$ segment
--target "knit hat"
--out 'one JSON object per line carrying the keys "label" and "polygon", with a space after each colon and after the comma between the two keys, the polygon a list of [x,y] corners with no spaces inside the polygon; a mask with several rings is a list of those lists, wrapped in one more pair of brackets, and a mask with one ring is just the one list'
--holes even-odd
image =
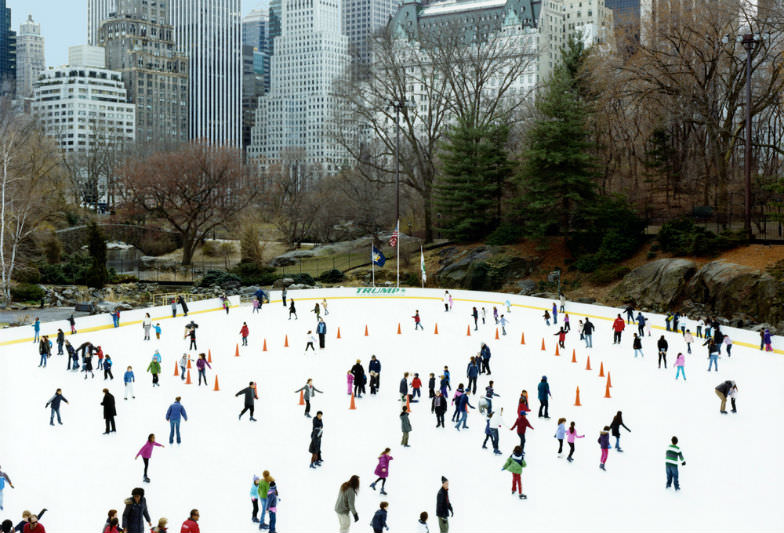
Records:
{"label": "knit hat", "polygon": [[441,478],[441,482],[443,483],[448,482],[448,479],[444,476],[442,474]]}
{"label": "knit hat", "polygon": [[134,496],[138,495],[143,497],[145,493],[144,489],[142,488],[137,487],[132,490],[132,496]]}
{"label": "knit hat", "polygon": [[253,482],[255,482],[259,480],[260,479],[259,476],[254,475],[253,478]]}

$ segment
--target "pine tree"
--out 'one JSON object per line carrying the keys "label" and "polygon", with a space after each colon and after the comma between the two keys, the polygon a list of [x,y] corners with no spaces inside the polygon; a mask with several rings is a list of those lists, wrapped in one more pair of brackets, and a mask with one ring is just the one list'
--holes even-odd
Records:
{"label": "pine tree", "polygon": [[88,225],[88,249],[90,256],[90,266],[86,275],[86,282],[89,287],[100,289],[104,287],[108,279],[108,272],[106,268],[107,253],[105,237],[95,222],[91,221]]}
{"label": "pine tree", "polygon": [[480,239],[488,234],[498,225],[501,215],[501,199],[505,185],[513,171],[505,149],[509,131],[507,125],[476,126],[471,119],[464,119],[452,128],[440,154],[442,174],[436,187],[436,206],[441,215],[440,226],[446,237],[460,241],[471,241]]}
{"label": "pine tree", "polygon": [[591,204],[596,196],[596,168],[593,146],[588,128],[588,109],[583,99],[580,82],[578,78],[579,66],[584,54],[579,43],[572,41],[563,53],[562,62],[555,68],[544,92],[538,96],[536,103],[537,117],[527,133],[518,180],[523,193],[521,210],[525,223],[525,231],[529,236],[541,239],[546,235],[555,233],[567,236],[575,229],[573,222],[582,208]]}

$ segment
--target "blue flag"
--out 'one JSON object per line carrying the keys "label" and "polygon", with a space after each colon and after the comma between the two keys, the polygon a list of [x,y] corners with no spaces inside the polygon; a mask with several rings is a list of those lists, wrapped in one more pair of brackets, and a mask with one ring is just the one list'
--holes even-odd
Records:
{"label": "blue flag", "polygon": [[386,261],[386,258],[380,250],[373,246],[372,249],[372,253],[371,257],[372,261],[376,266],[383,267]]}

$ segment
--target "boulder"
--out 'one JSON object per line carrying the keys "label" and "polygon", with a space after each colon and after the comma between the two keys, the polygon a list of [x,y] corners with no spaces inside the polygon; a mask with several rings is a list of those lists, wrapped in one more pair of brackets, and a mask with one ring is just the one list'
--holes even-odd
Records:
{"label": "boulder", "polygon": [[290,257],[286,256],[281,256],[275,258],[271,260],[269,264],[273,267],[277,267],[290,266],[296,264],[296,260]]}
{"label": "boulder", "polygon": [[575,302],[579,303],[590,304],[594,304],[596,301],[596,299],[592,297],[579,297],[575,299]]}
{"label": "boulder", "polygon": [[313,289],[314,287],[310,285],[304,284],[292,284],[288,286],[288,289],[294,290],[303,289]]}
{"label": "boulder", "polygon": [[524,279],[526,280],[521,280],[516,283],[518,289],[520,289],[518,293],[520,295],[530,295],[536,292],[538,284],[534,281],[529,279]]}
{"label": "boulder", "polygon": [[492,246],[479,246],[475,248],[460,251],[453,247],[447,247],[439,251],[439,264],[443,266],[435,273],[435,278],[440,286],[450,288],[463,288],[477,290],[496,290],[500,288],[507,282],[516,278],[528,276],[537,268],[540,258],[526,258],[508,255],[502,247]]}
{"label": "boulder", "polygon": [[273,284],[273,288],[275,288],[280,289],[284,287],[288,287],[294,284],[294,280],[291,278],[280,278],[276,280],[275,280]]}
{"label": "boulder", "polygon": [[610,293],[612,304],[617,305],[630,301],[634,303],[635,307],[648,307],[658,312],[662,312],[671,308],[682,298],[686,284],[695,273],[698,265],[693,261],[685,259],[659,259],[635,269],[625,276],[621,281]]}

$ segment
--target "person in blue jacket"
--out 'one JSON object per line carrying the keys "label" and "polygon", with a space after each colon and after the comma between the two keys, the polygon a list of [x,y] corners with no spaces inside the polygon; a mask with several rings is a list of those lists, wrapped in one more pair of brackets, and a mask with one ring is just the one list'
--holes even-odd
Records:
{"label": "person in blue jacket", "polygon": [[180,420],[181,418],[187,421],[187,414],[185,408],[180,404],[181,398],[179,396],[175,398],[175,402],[169,406],[166,415],[166,420],[170,422],[170,433],[169,440],[170,444],[173,444],[174,435],[176,430],[177,443],[181,444],[180,431]]}
{"label": "person in blue jacket", "polygon": [[468,413],[468,408],[475,409],[475,407],[470,404],[468,390],[465,393],[459,396],[456,400],[458,416],[459,416],[455,427],[459,432],[461,424],[463,429],[468,429],[468,426],[466,425]]}
{"label": "person in blue jacket", "polygon": [[69,403],[67,399],[63,396],[60,388],[58,388],[55,393],[53,397],[46,403],[45,408],[51,407],[50,425],[54,425],[53,421],[56,414],[58,420],[58,424],[62,425],[59,409],[62,401],[65,401],[65,403]]}
{"label": "person in blue jacket", "polygon": [[548,411],[549,405],[549,398],[551,395],[550,391],[549,384],[546,376],[542,376],[542,378],[538,386],[538,397],[540,404],[538,415],[539,418],[543,418],[550,419]]}
{"label": "person in blue jacket", "polygon": [[380,384],[380,378],[381,364],[379,360],[377,359],[375,355],[372,355],[369,364],[369,372],[376,372],[376,387],[379,388]]}
{"label": "person in blue jacket", "polygon": [[110,356],[107,354],[104,359],[103,364],[104,376],[104,380],[108,379],[113,380],[113,375],[111,369],[113,363]]}
{"label": "person in blue jacket", "polygon": [[388,502],[382,501],[379,506],[380,508],[376,512],[373,517],[371,524],[370,524],[372,528],[374,533],[381,533],[385,529],[389,530],[389,528],[386,522],[387,518],[387,512]]}
{"label": "person in blue jacket", "polygon": [[480,373],[487,373],[489,376],[491,373],[489,365],[489,360],[491,357],[491,353],[489,347],[484,343],[482,343],[480,352],[481,358],[481,364]]}
{"label": "person in blue jacket", "polygon": [[124,399],[126,400],[128,399],[128,395],[130,392],[131,397],[135,399],[135,396],[133,388],[133,384],[135,381],[135,376],[131,366],[128,366],[126,371],[123,376],[123,379],[125,387],[125,392]]}
{"label": "person in blue jacket", "polygon": [[494,392],[494,381],[491,380],[486,388],[486,392],[485,399],[487,401],[487,405],[488,411],[492,412],[492,398],[496,396],[500,397],[501,396]]}
{"label": "person in blue jacket", "polygon": [[316,330],[317,335],[318,333],[319,341],[319,345],[320,349],[325,348],[325,338],[327,330],[326,325],[323,319],[319,317],[319,321]]}
{"label": "person in blue jacket", "polygon": [[638,334],[641,338],[644,337],[644,330],[647,319],[643,316],[641,312],[638,312],[637,319],[638,330]]}
{"label": "person in blue jacket", "polygon": [[467,367],[467,375],[468,381],[467,390],[471,390],[474,395],[476,392],[477,383],[477,379],[479,372],[479,366],[477,363],[476,358],[472,357]]}
{"label": "person in blue jacket", "polygon": [[34,333],[34,338],[33,343],[37,342],[41,339],[39,338],[40,332],[40,321],[38,317],[37,316],[33,325]]}

